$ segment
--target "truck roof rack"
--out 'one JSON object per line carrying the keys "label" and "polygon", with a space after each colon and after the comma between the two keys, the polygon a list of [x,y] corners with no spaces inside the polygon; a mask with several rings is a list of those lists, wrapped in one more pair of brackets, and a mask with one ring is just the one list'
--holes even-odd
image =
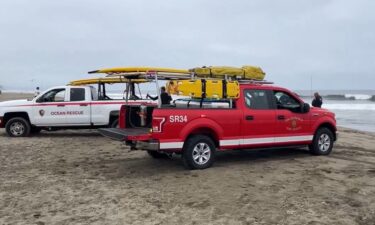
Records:
{"label": "truck roof rack", "polygon": [[[187,70],[182,69],[150,67],[131,67],[111,68],[92,71],[88,73],[104,73],[109,78],[124,78],[129,80],[143,79],[149,81],[155,81],[158,92],[161,92],[157,81],[162,80],[201,80],[201,86],[203,87],[197,89],[201,100],[200,105],[202,108],[202,104],[207,95],[207,89],[206,85],[208,80],[222,80],[222,94],[223,98],[228,98],[227,82],[234,81],[238,84],[271,84],[273,83],[265,80],[264,79],[265,74],[260,67],[244,66],[240,68],[228,67],[204,67]],[[161,106],[160,96],[158,99],[158,105]]]}
{"label": "truck roof rack", "polygon": [[236,80],[241,84],[273,84],[275,83],[270,81],[264,80],[249,80],[239,79],[241,80]]}

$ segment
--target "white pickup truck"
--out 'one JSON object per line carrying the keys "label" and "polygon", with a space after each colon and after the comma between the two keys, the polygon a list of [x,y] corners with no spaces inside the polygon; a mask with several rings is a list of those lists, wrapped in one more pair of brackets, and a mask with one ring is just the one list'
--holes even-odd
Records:
{"label": "white pickup truck", "polygon": [[[33,133],[37,133],[44,129],[48,130],[67,129],[78,129],[108,127],[116,127],[118,123],[118,116],[120,108],[126,101],[121,99],[113,100],[97,91],[93,86],[69,86],[60,86],[51,88],[40,94],[31,100],[17,100],[0,102],[0,128],[5,128],[8,135],[12,137],[22,137],[27,136]],[[141,100],[130,100],[126,104],[139,103],[145,101],[145,105],[151,101]]]}

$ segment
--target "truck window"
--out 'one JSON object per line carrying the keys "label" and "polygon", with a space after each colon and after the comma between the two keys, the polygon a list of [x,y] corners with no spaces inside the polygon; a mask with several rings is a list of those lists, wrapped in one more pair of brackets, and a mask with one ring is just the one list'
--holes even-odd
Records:
{"label": "truck window", "polygon": [[274,98],[276,102],[277,109],[285,109],[289,110],[293,112],[300,112],[301,110],[301,104],[299,101],[289,94],[281,91],[274,91]]}
{"label": "truck window", "polygon": [[272,108],[269,100],[267,96],[267,91],[265,90],[245,90],[244,93],[245,99],[245,103],[248,108],[253,109],[270,109]]}
{"label": "truck window", "polygon": [[95,88],[91,86],[90,87],[92,100],[95,101],[99,100],[98,99],[98,93],[96,89],[97,88]]}
{"label": "truck window", "polygon": [[61,102],[65,101],[65,92],[66,94],[65,88],[60,88],[58,89],[54,89],[47,92],[40,97],[35,101],[39,102]]}
{"label": "truck window", "polygon": [[85,99],[85,89],[83,88],[71,88],[70,91],[70,101],[84,101]]}

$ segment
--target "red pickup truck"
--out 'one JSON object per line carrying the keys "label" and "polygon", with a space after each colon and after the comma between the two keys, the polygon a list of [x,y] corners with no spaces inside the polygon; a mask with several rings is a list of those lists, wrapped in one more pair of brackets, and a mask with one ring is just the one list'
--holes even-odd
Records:
{"label": "red pickup truck", "polygon": [[204,169],[209,167],[214,163],[216,151],[291,146],[308,146],[312,154],[319,155],[328,155],[332,150],[333,145],[337,138],[335,114],[325,109],[311,107],[295,94],[287,89],[266,84],[245,83],[240,85],[240,98],[233,100],[210,100],[188,99],[176,100],[173,105],[162,107],[140,105],[136,106],[123,105],[120,111],[119,120],[120,128],[114,128],[100,129],[99,132],[103,135],[114,139],[123,141],[133,149],[147,150],[150,155],[156,158],[173,153],[181,154],[185,166],[189,169]]}

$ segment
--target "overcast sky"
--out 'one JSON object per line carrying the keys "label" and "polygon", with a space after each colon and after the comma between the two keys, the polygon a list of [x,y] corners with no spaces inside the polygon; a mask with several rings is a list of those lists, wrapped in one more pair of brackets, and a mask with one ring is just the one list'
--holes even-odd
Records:
{"label": "overcast sky", "polygon": [[0,10],[0,85],[7,89],[31,89],[38,85],[44,89],[51,86],[64,84],[71,80],[89,77],[87,71],[107,67],[130,66],[152,66],[186,68],[207,65],[226,65],[231,66],[254,65],[262,67],[267,74],[266,79],[295,90],[310,89],[311,79],[314,90],[331,89],[375,89],[375,0],[276,0],[272,1],[260,0],[177,0],[157,1],[136,0],[132,1],[118,0],[95,1],[91,0],[65,0],[61,1],[41,0],[2,0]]}

